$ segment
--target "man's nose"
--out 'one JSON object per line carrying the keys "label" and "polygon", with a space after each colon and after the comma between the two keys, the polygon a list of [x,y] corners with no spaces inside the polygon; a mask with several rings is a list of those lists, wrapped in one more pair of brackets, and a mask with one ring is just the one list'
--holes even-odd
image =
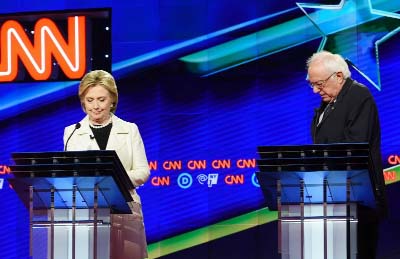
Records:
{"label": "man's nose", "polygon": [[317,87],[313,87],[313,93],[315,94],[320,92],[321,90],[321,89]]}

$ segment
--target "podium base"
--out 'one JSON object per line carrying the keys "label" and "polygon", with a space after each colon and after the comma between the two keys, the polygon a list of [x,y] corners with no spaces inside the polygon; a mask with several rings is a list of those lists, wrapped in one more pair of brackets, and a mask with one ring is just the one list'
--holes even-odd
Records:
{"label": "podium base", "polygon": [[[94,258],[99,259],[110,259],[110,229],[111,229],[109,209],[98,209],[97,221],[95,223],[92,215],[93,209],[77,209],[74,222],[72,219],[72,209],[58,209],[54,211],[54,216],[53,220],[49,220],[51,212],[50,210],[35,210],[31,228],[32,234],[32,259],[54,258],[61,259],[86,258],[90,259]],[[96,236],[96,242],[94,239]]]}
{"label": "podium base", "polygon": [[301,259],[305,258],[310,259],[334,259],[339,258],[356,259],[357,255],[357,205],[354,203],[350,205],[350,212],[348,215],[347,204],[304,204],[302,213],[302,205],[282,205],[281,210],[281,215],[279,219],[280,250],[282,259]]}

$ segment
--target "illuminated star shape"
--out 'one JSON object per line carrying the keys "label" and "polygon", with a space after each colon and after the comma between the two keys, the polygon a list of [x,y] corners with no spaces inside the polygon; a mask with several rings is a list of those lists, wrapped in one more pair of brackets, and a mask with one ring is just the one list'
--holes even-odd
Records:
{"label": "illuminated star shape", "polygon": [[[339,54],[348,59],[354,64],[353,68],[362,76],[372,84],[376,89],[381,90],[381,83],[379,61],[379,45],[391,38],[400,31],[400,15],[397,13],[400,9],[400,1],[384,0],[342,0],[337,4],[333,5],[298,3],[296,4],[305,14],[323,37],[318,50],[325,49]],[[319,11],[310,12],[304,11],[311,8]]]}

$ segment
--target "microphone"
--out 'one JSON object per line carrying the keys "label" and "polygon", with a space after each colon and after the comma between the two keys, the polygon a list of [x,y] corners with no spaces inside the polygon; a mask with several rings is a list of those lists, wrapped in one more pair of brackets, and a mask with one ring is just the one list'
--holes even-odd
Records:
{"label": "microphone", "polygon": [[79,122],[75,124],[75,128],[74,129],[70,135],[67,140],[64,148],[64,152],[67,151],[67,146],[70,139],[76,130],[80,128],[81,126],[81,125]]}
{"label": "microphone", "polygon": [[95,139],[96,138],[92,135],[89,136],[91,140]]}

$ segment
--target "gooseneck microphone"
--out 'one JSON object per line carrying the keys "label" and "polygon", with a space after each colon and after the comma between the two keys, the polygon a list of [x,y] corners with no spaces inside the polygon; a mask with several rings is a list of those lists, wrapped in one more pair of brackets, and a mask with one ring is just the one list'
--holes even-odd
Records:
{"label": "gooseneck microphone", "polygon": [[64,148],[64,152],[68,150],[67,149],[68,143],[70,139],[76,130],[80,128],[81,126],[81,125],[79,122],[75,124],[75,127],[71,134],[69,136],[67,140]]}

